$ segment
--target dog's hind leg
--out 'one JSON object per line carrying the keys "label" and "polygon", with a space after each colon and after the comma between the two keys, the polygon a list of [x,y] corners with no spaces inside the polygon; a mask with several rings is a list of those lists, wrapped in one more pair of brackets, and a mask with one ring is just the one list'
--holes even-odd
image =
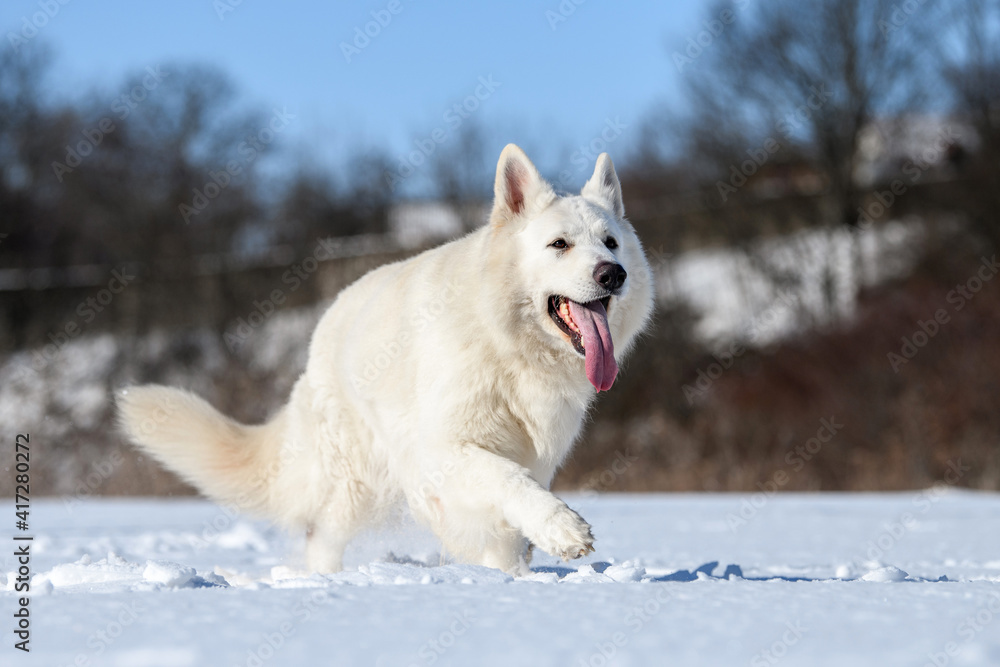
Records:
{"label": "dog's hind leg", "polygon": [[313,523],[307,527],[306,536],[307,541],[306,550],[307,567],[310,572],[325,573],[339,572],[343,567],[343,553],[350,539],[329,522]]}
{"label": "dog's hind leg", "polygon": [[328,573],[340,571],[343,567],[343,554],[348,544],[354,537],[373,517],[376,511],[376,499],[367,492],[367,486],[357,481],[342,483],[334,487],[319,511],[314,514],[307,526],[307,536],[306,555],[308,569],[313,572]]}
{"label": "dog's hind leg", "polygon": [[512,528],[506,522],[502,522],[501,530],[488,540],[480,558],[481,565],[499,569],[517,576],[524,576],[531,573],[524,556],[526,548],[526,541],[519,531]]}

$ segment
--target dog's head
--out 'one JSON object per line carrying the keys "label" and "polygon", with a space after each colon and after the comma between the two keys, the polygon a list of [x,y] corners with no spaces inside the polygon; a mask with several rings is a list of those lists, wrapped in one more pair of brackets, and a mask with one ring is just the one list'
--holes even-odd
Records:
{"label": "dog's head", "polygon": [[583,362],[587,378],[599,392],[611,388],[618,371],[618,363],[648,320],[653,306],[652,275],[633,227],[625,219],[620,184],[610,157],[604,152],[598,157],[594,173],[578,195],[558,196],[519,147],[510,143],[502,152],[497,167],[494,204],[490,224],[494,234],[507,237],[509,281],[514,285],[527,312],[521,314],[536,328],[540,338],[560,355]]}

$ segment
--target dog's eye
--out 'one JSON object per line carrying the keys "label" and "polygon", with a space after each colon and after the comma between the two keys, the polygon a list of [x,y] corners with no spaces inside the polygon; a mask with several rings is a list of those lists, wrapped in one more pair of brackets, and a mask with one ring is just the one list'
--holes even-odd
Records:
{"label": "dog's eye", "polygon": [[558,249],[565,249],[569,247],[569,244],[563,239],[559,238],[549,244],[551,248],[552,247]]}
{"label": "dog's eye", "polygon": [[605,241],[605,245],[609,250],[614,250],[618,248],[618,242],[612,237],[608,237]]}

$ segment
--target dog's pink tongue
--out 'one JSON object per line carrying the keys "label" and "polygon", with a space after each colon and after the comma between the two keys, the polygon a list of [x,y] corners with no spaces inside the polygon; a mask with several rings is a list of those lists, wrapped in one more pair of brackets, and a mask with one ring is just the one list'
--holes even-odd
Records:
{"label": "dog's pink tongue", "polygon": [[619,371],[614,355],[613,341],[609,329],[605,307],[600,301],[594,301],[583,305],[569,299],[570,314],[581,332],[585,349],[585,365],[588,379],[598,391],[605,391],[611,388]]}

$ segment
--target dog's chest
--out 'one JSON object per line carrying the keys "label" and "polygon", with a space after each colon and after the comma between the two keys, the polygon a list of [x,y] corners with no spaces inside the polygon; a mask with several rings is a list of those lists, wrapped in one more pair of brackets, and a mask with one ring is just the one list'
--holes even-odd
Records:
{"label": "dog's chest", "polygon": [[545,396],[536,396],[517,401],[511,407],[525,433],[529,449],[528,460],[522,462],[543,477],[550,477],[567,456],[580,432],[586,412],[586,404],[550,394]]}

